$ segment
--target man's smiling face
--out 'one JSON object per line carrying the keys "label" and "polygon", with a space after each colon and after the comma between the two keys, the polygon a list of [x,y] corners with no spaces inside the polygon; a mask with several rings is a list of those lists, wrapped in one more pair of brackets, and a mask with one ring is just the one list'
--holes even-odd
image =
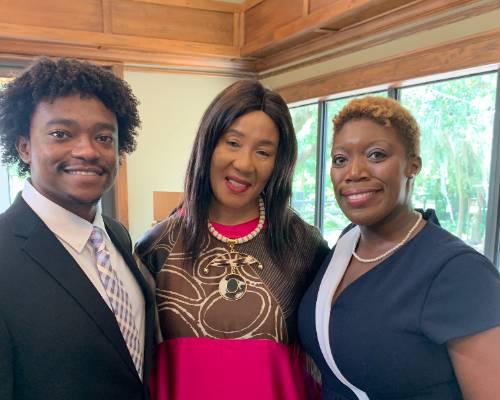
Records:
{"label": "man's smiling face", "polygon": [[29,138],[18,136],[17,149],[23,161],[30,165],[31,183],[41,194],[68,210],[86,219],[92,219],[95,212],[95,206],[104,192],[110,188],[114,181],[118,165],[118,126],[115,114],[96,98],[83,98],[78,94],[56,98],[53,102],[43,101],[36,106],[31,119]]}

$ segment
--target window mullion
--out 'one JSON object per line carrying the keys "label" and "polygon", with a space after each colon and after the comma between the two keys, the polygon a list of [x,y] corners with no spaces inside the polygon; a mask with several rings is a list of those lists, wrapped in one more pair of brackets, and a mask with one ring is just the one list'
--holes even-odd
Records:
{"label": "window mullion", "polygon": [[398,88],[394,87],[390,87],[388,90],[388,97],[393,99],[399,101],[399,92]]}
{"label": "window mullion", "polygon": [[323,234],[323,227],[325,196],[325,173],[326,163],[325,150],[327,141],[326,134],[326,128],[327,110],[325,101],[320,101],[318,104],[318,119],[317,142],[317,152],[316,156],[317,160],[316,167],[316,188],[315,219],[315,225]]}
{"label": "window mullion", "polygon": [[495,105],[495,112],[493,128],[493,138],[491,160],[487,214],[486,223],[485,246],[484,253],[494,264],[498,266],[499,259],[498,259],[500,228],[499,222],[500,212],[500,69],[497,73],[497,85]]}

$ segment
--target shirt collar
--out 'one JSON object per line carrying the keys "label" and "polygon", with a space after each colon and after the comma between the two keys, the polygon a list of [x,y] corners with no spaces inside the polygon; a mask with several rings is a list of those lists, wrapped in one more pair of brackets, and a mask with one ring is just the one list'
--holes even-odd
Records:
{"label": "shirt collar", "polygon": [[98,202],[95,218],[93,224],[60,206],[47,198],[35,189],[27,178],[22,192],[22,196],[25,201],[55,235],[66,243],[79,253],[82,252],[89,238],[94,225],[101,228],[106,236],[107,235],[102,217],[101,204]]}

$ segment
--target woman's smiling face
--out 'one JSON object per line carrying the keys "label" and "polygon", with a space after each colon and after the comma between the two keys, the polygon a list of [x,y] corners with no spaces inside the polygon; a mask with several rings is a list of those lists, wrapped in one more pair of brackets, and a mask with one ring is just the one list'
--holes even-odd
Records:
{"label": "woman's smiling face", "polygon": [[220,138],[212,154],[210,170],[210,180],[213,196],[210,208],[210,215],[218,221],[226,220],[227,215],[237,215],[241,221],[231,222],[235,224],[253,218],[258,214],[257,200],[264,189],[272,173],[275,163],[279,141],[278,128],[270,117],[262,111],[253,111],[238,118]]}
{"label": "woman's smiling face", "polygon": [[331,177],[337,201],[345,215],[354,223],[360,225],[373,225],[392,215],[410,207],[411,185],[410,180],[417,174],[421,166],[421,161],[419,157],[409,157],[399,134],[392,128],[383,126],[368,119],[356,119],[345,123],[341,130],[335,134],[333,139]]}

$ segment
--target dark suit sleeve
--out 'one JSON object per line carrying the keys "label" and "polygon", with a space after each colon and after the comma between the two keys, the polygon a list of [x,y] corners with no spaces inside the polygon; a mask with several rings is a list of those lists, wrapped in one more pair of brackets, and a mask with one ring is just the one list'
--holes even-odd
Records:
{"label": "dark suit sleeve", "polygon": [[5,400],[13,399],[13,360],[11,340],[9,333],[5,324],[0,316],[0,399]]}

